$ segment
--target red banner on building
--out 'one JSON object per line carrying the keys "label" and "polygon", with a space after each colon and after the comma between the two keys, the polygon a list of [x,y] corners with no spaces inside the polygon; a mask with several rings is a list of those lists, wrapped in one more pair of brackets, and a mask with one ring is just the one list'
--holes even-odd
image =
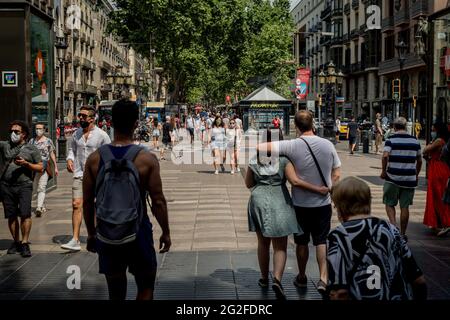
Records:
{"label": "red banner on building", "polygon": [[310,69],[302,68],[298,68],[297,71],[296,84],[296,88],[295,92],[297,99],[302,100],[306,100],[309,90],[310,73]]}

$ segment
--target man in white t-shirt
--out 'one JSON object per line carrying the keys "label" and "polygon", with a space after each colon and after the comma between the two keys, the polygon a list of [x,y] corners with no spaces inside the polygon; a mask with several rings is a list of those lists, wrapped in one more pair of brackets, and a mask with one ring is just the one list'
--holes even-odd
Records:
{"label": "man in white t-shirt", "polygon": [[[334,146],[330,141],[314,135],[313,130],[313,117],[309,111],[301,110],[295,116],[295,124],[300,137],[295,139],[257,145],[259,152],[272,152],[272,156],[279,155],[288,157],[293,164],[299,178],[314,185],[331,187],[340,179],[340,172],[341,162]],[[294,237],[297,246],[296,250],[299,273],[293,283],[298,287],[306,287],[307,283],[306,272],[306,266],[309,255],[308,245],[311,235],[316,249],[317,262],[319,266],[320,278],[317,288],[321,294],[325,294],[328,280],[327,263],[326,258],[327,254],[326,241],[331,225],[332,208],[330,194],[319,194],[297,187],[292,187],[292,198],[296,213],[298,222],[304,233]],[[313,154],[318,162],[314,160]]]}

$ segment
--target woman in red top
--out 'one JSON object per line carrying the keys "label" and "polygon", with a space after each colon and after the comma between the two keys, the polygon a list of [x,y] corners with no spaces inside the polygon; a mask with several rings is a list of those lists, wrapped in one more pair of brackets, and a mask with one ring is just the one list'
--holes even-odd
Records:
{"label": "woman in red top", "polygon": [[448,131],[445,124],[435,123],[432,128],[432,136],[433,140],[431,144],[424,148],[423,155],[429,160],[428,165],[428,186],[425,213],[423,223],[432,228],[437,232],[437,236],[442,236],[450,231],[450,205],[444,203],[442,199],[447,186],[448,180],[450,177],[450,169],[445,162],[441,161],[440,158],[441,152],[447,141],[448,137]]}
{"label": "woman in red top", "polygon": [[280,126],[280,120],[278,116],[277,116],[273,119],[272,123],[274,126],[274,128],[278,129]]}

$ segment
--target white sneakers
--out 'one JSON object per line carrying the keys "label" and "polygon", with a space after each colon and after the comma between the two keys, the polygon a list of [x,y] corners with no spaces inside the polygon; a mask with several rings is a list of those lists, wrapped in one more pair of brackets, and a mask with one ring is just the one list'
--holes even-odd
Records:
{"label": "white sneakers", "polygon": [[236,172],[240,173],[241,171],[239,167],[237,167]]}
{"label": "white sneakers", "polygon": [[62,245],[61,244],[61,248],[66,250],[75,251],[79,251],[81,250],[80,241],[73,238],[67,243]]}
{"label": "white sneakers", "polygon": [[234,175],[235,172],[233,171],[235,170],[231,170],[231,175]]}
{"label": "white sneakers", "polygon": [[215,173],[213,174],[218,175],[219,174],[218,170],[215,170]]}

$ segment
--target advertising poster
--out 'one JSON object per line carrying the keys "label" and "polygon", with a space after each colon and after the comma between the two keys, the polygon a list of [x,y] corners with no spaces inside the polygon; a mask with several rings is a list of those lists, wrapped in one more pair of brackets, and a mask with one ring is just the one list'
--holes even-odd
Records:
{"label": "advertising poster", "polygon": [[299,100],[306,100],[307,95],[308,95],[310,76],[310,69],[304,68],[299,68],[298,70],[297,68],[296,89],[296,98]]}

